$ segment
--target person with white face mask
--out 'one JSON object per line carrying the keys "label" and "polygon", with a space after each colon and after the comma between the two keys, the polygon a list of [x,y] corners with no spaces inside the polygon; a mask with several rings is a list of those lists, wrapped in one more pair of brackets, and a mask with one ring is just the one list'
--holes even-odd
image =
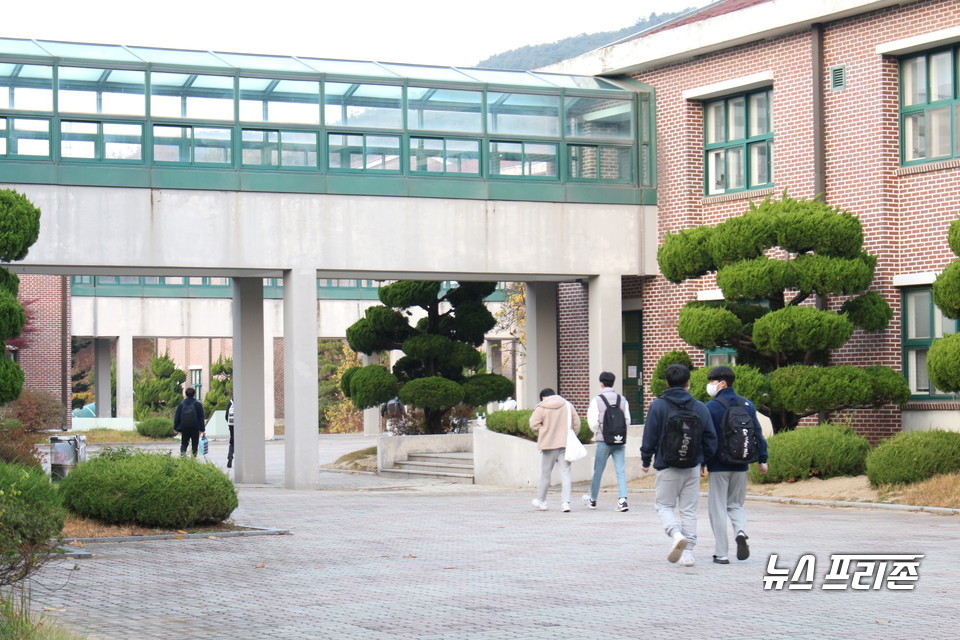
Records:
{"label": "person with white face mask", "polygon": [[746,517],[744,509],[749,463],[757,460],[761,474],[767,472],[767,447],[753,404],[733,391],[735,372],[729,366],[717,366],[709,371],[706,391],[712,399],[706,404],[716,427],[718,442],[717,453],[706,462],[708,473],[708,512],[715,543],[714,564],[729,564],[728,551],[727,520],[731,522],[735,537],[738,560],[746,560],[750,555],[746,532]]}

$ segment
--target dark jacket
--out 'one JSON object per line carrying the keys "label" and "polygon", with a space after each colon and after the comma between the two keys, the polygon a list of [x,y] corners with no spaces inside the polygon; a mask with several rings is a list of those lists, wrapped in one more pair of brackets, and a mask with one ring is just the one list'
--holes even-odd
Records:
{"label": "dark jacket", "polygon": [[[766,463],[768,458],[767,444],[762,432],[761,426],[757,418],[756,410],[753,404],[741,396],[737,395],[733,389],[728,387],[720,390],[716,398],[722,398],[729,403],[737,402],[745,404],[748,412],[752,417],[759,442],[759,463]],[[718,441],[718,452],[723,443],[723,435],[722,430],[723,418],[727,408],[715,398],[709,401],[706,405],[711,414],[716,429]],[[724,463],[716,457],[707,460],[707,467],[710,472],[738,471],[747,472],[750,465]]]}
{"label": "dark jacket", "polygon": [[194,398],[185,398],[177,407],[174,419],[174,429],[180,431],[183,427],[181,420],[182,412],[192,410],[196,412],[197,418],[197,425],[196,429],[201,432],[205,431],[204,414],[203,404]]}
{"label": "dark jacket", "polygon": [[[665,425],[671,405],[670,400],[677,403],[682,404],[694,398],[686,389],[678,387],[671,387],[664,391],[661,397],[653,401],[650,405],[644,425],[641,451],[641,462],[643,467],[649,467],[652,458],[654,462],[654,468],[660,470],[668,467],[662,461],[660,449],[662,430]],[[717,449],[717,438],[710,412],[702,402],[693,399],[693,408],[703,423],[703,434],[702,438],[700,463],[714,455]]]}

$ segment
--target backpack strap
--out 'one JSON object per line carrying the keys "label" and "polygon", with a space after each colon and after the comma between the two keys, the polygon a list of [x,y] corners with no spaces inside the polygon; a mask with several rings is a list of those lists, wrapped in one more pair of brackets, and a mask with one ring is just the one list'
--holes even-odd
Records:
{"label": "backpack strap", "polygon": [[[599,394],[599,397],[603,402],[606,406],[606,408],[611,408],[612,406],[606,399],[604,395],[602,394],[603,393]],[[618,397],[618,406],[619,404],[619,395]]]}

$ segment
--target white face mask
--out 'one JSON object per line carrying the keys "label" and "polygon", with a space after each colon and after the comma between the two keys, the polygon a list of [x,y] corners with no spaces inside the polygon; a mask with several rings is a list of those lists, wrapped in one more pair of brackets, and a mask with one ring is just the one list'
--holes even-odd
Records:
{"label": "white face mask", "polygon": [[718,394],[719,390],[719,384],[715,382],[711,382],[707,384],[706,389],[707,392],[710,397],[714,397]]}

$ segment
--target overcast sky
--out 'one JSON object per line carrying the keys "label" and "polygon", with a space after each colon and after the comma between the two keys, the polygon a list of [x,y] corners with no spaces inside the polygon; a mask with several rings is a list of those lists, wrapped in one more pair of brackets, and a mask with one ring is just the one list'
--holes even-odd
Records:
{"label": "overcast sky", "polygon": [[214,0],[165,0],[143,3],[132,0],[18,0],[3,3],[0,37],[25,38],[192,49],[429,64],[444,66],[470,66],[491,55],[524,45],[550,42],[570,36],[622,28],[655,11],[660,12],[709,4],[711,0],[606,0],[592,3],[586,0],[483,0],[475,2],[438,0],[261,0],[253,2]]}

